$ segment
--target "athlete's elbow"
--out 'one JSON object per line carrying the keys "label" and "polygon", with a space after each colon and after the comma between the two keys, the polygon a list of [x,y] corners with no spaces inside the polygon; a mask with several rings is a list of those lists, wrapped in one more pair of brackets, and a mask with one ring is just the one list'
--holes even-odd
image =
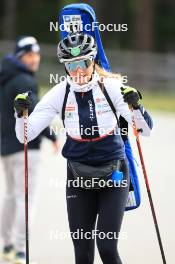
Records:
{"label": "athlete's elbow", "polygon": [[142,130],[141,135],[147,137],[149,137],[151,134],[151,129],[149,128]]}
{"label": "athlete's elbow", "polygon": [[146,123],[144,124],[142,130],[141,128],[142,132],[142,135],[146,137],[149,137],[151,135],[151,131],[153,127],[153,123],[152,118],[150,118],[146,121],[148,122],[144,122]]}
{"label": "athlete's elbow", "polygon": [[145,136],[149,137],[151,134],[151,132],[153,128],[153,122],[151,118],[147,124],[147,129],[146,127],[145,132],[144,136]]}

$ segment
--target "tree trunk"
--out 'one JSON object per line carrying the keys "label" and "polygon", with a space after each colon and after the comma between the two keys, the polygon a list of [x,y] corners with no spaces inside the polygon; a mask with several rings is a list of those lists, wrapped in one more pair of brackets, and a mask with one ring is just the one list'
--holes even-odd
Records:
{"label": "tree trunk", "polygon": [[134,22],[135,20],[134,27],[134,38],[133,42],[134,44],[134,48],[140,50],[152,50],[153,46],[153,28],[154,6],[154,0],[135,0],[135,12],[134,17],[135,15]]}
{"label": "tree trunk", "polygon": [[16,22],[17,4],[17,0],[4,0],[4,13],[2,21],[2,37],[5,39],[14,39],[16,36]]}

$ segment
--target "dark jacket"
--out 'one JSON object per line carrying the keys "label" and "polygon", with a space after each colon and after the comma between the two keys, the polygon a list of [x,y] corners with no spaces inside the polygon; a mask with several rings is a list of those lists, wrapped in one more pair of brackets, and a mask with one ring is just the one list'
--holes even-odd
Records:
{"label": "dark jacket", "polygon": [[[8,55],[2,60],[0,72],[0,145],[1,155],[3,156],[21,151],[23,150],[23,144],[19,143],[16,137],[15,128],[15,123],[14,110],[13,106],[14,100],[17,94],[26,92],[31,90],[32,94],[31,96],[32,98],[32,106],[31,112],[38,101],[38,86],[34,74],[28,68],[12,55]],[[49,128],[46,128],[38,137],[28,144],[28,149],[39,149],[41,140],[41,136],[44,136],[53,141],[56,141],[56,137],[50,134]]]}

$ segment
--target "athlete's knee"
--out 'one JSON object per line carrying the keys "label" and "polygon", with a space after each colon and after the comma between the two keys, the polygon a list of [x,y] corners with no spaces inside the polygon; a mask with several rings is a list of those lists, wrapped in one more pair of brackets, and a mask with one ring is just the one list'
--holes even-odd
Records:
{"label": "athlete's knee", "polygon": [[86,251],[86,252],[79,251],[81,252],[77,252],[76,255],[76,264],[83,264],[81,263],[86,264],[93,264],[93,256],[89,253],[91,252]]}
{"label": "athlete's knee", "polygon": [[122,264],[121,260],[119,256],[116,243],[109,243],[109,241],[107,242],[103,240],[98,239],[97,241],[97,245],[99,252],[101,258],[104,264],[110,263],[113,264]]}
{"label": "athlete's knee", "polygon": [[115,258],[116,254],[116,252],[112,249],[108,247],[104,246],[101,245],[100,247],[98,246],[99,253],[101,257],[101,258],[105,260],[105,259],[107,260],[108,258],[108,260],[112,258]]}
{"label": "athlete's knee", "polygon": [[94,243],[90,241],[84,240],[79,241],[75,240],[74,241],[74,246],[75,254],[76,264],[93,264],[94,258]]}

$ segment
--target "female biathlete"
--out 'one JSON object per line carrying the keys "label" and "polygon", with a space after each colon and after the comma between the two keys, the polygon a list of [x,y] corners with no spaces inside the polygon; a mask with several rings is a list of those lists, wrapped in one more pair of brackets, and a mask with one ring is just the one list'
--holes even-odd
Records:
{"label": "female biathlete", "polygon": [[[62,118],[66,133],[66,141],[62,151],[63,156],[67,159],[67,180],[66,191],[68,219],[75,252],[75,264],[90,264],[94,263],[94,256],[95,238],[101,259],[104,264],[117,264],[122,263],[118,253],[117,246],[120,231],[128,195],[130,182],[128,170],[128,165],[125,154],[124,146],[117,116],[122,115],[128,123],[132,125],[132,115],[133,113],[136,125],[140,134],[149,136],[152,126],[152,122],[151,118],[140,103],[140,96],[136,89],[123,86],[120,76],[106,72],[94,61],[97,53],[97,46],[93,37],[83,33],[73,33],[64,38],[58,45],[58,57],[61,63],[64,63],[65,69],[67,75],[66,79],[55,86],[46,94],[36,106],[34,110],[30,115],[28,121],[28,141],[32,140],[38,136],[42,130],[49,126],[55,115],[59,113]],[[16,110],[16,135],[20,142],[24,143],[23,134],[23,111],[30,106],[30,96],[26,94],[20,94],[15,99],[14,105]],[[79,237],[73,235],[79,231]],[[132,113],[130,109],[132,106]]]}

